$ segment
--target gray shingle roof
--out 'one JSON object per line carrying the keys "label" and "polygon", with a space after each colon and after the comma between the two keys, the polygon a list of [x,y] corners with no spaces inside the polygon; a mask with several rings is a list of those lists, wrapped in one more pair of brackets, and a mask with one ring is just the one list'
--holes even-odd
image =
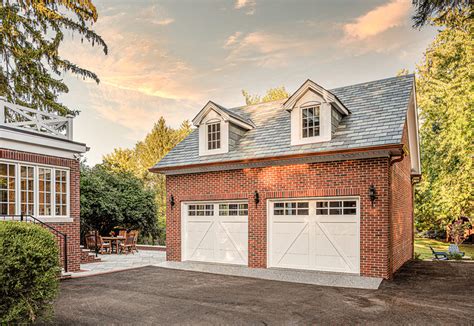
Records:
{"label": "gray shingle roof", "polygon": [[331,141],[318,143],[294,146],[290,146],[290,113],[281,107],[285,100],[275,101],[254,105],[226,109],[245,119],[250,119],[257,127],[248,131],[228,153],[215,155],[199,156],[198,145],[199,141],[197,129],[168,153],[154,168],[173,167],[205,163],[230,161],[253,158],[277,157],[287,155],[312,153],[333,150],[340,150],[401,143],[402,133],[414,80],[414,75],[405,75],[328,90],[338,97],[343,104],[350,110],[351,114],[342,119]]}

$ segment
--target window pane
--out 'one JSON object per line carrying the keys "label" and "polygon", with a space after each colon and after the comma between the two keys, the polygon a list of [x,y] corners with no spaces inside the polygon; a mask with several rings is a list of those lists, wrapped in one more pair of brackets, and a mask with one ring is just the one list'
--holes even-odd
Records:
{"label": "window pane", "polygon": [[349,209],[344,209],[344,214],[347,215],[356,215],[356,210],[355,208],[351,208]]}
{"label": "window pane", "polygon": [[330,202],[330,207],[342,207],[342,202],[338,201],[334,202]]}
{"label": "window pane", "polygon": [[316,214],[319,215],[328,215],[328,209],[316,209]]}
{"label": "window pane", "polygon": [[341,215],[342,213],[342,209],[330,209],[330,210],[329,214],[332,215]]}
{"label": "window pane", "polygon": [[356,201],[344,201],[344,207],[356,207]]}

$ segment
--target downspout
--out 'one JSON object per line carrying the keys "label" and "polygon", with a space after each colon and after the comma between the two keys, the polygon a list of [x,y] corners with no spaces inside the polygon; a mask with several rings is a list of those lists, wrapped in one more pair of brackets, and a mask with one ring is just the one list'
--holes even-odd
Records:
{"label": "downspout", "polygon": [[390,279],[392,279],[394,271],[393,270],[393,207],[392,203],[393,191],[392,192],[393,176],[392,169],[393,165],[402,161],[405,157],[407,153],[404,145],[400,155],[392,156],[391,154],[389,157],[389,267]]}

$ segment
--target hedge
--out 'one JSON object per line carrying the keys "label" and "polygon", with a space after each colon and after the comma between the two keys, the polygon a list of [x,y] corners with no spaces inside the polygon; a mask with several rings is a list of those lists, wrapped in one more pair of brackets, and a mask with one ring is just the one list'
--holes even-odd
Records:
{"label": "hedge", "polygon": [[58,294],[59,286],[60,265],[58,247],[54,235],[49,231],[41,226],[30,223],[12,222],[0,222],[0,284],[1,288],[0,297],[0,324],[32,323],[40,318],[46,320],[52,316],[54,300]]}

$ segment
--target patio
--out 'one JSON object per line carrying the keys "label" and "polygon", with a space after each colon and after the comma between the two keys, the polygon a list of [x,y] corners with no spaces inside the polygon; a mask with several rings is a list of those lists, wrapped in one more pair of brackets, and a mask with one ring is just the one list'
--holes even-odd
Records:
{"label": "patio", "polygon": [[99,255],[102,261],[98,262],[85,264],[81,264],[81,272],[71,273],[71,277],[75,278],[100,274],[141,267],[153,265],[166,261],[166,253],[163,251],[152,251],[140,250],[133,254],[109,254]]}

